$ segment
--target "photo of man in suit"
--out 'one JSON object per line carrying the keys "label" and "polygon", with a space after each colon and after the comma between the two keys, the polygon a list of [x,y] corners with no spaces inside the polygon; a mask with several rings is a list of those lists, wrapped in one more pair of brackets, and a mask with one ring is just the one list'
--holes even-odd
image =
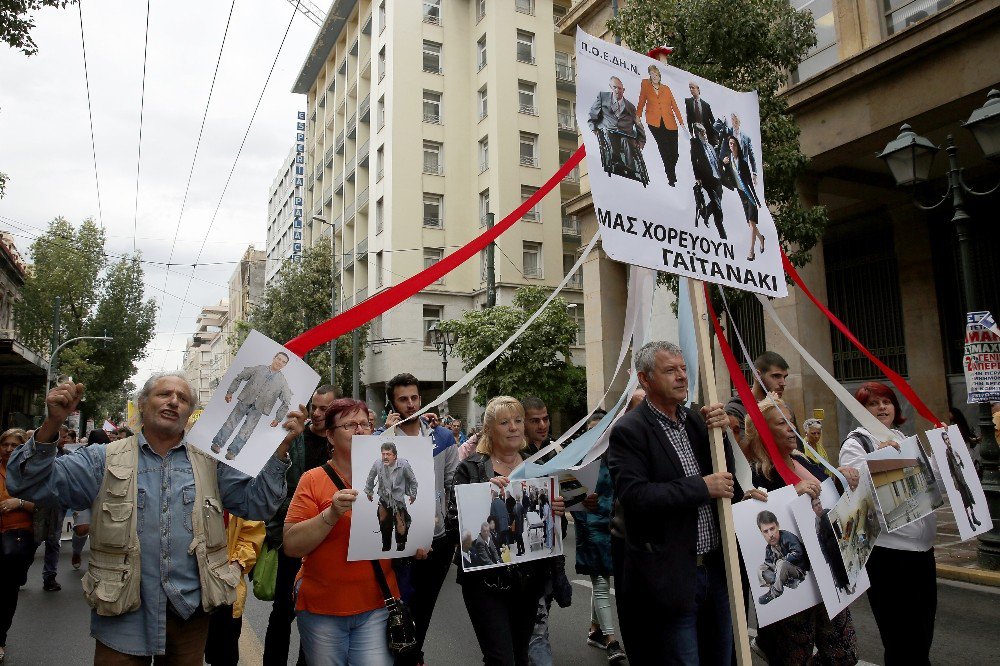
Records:
{"label": "photo of man in suit", "polygon": [[242,383],[243,387],[237,398],[237,405],[214,437],[211,449],[216,454],[220,453],[236,428],[240,426],[237,435],[229,445],[225,456],[227,460],[234,460],[254,431],[262,417],[269,414],[278,406],[269,427],[275,428],[285,417],[293,398],[291,389],[281,371],[287,365],[289,358],[285,352],[278,352],[269,365],[248,366],[239,373],[229,386],[225,396],[226,403],[230,403]]}
{"label": "photo of man in suit", "polygon": [[718,145],[719,137],[715,127],[715,118],[710,104],[701,97],[700,87],[695,81],[691,81],[688,85],[691,97],[685,98],[685,113],[688,127],[693,127],[697,123],[701,124],[705,129],[708,141],[713,147]]}
{"label": "photo of man in suit", "polygon": [[[621,417],[611,431],[607,458],[617,497],[613,525],[612,549],[620,631],[631,664],[692,664],[730,666],[733,641],[727,583],[716,502],[720,498],[743,497],[743,491],[730,472],[713,472],[707,428],[723,428],[729,423],[722,404],[715,404],[696,411],[684,407],[688,392],[687,371],[681,349],[671,342],[659,341],[647,343],[634,354],[638,378],[647,396],[638,406]],[[726,444],[726,468],[733,469],[732,452]]]}
{"label": "photo of man in suit", "polygon": [[818,541],[825,560],[830,569],[835,588],[839,595],[842,590],[847,596],[855,593],[856,585],[851,585],[839,547],[836,534],[828,517],[829,509],[824,509],[820,497],[811,498],[811,505],[816,517],[815,525]]}
{"label": "photo of man in suit", "polygon": [[[698,205],[698,215],[708,227],[708,217],[712,216],[721,239],[727,238],[723,223],[722,197],[723,193],[723,169],[716,152],[707,137],[707,129],[699,123],[694,123],[692,126],[694,135],[691,141],[691,153],[692,167],[696,182],[694,188],[695,198]],[[708,196],[707,202],[701,194],[702,188]],[[696,227],[699,222],[696,217]]]}
{"label": "photo of man in suit", "polygon": [[498,551],[494,545],[489,524],[485,522],[481,526],[481,531],[479,535],[472,544],[470,557],[471,561],[471,566],[476,567],[500,563],[500,556]]}
{"label": "photo of man in suit", "polygon": [[408,460],[398,458],[398,450],[393,442],[384,442],[381,446],[380,458],[374,461],[367,477],[364,491],[368,498],[369,502],[373,501],[376,482],[378,486],[378,502],[377,513],[382,539],[382,551],[390,550],[394,526],[397,550],[404,551],[410,525],[412,521],[407,508],[407,501],[411,505],[416,501],[418,484],[416,476]]}
{"label": "photo of man in suit", "polygon": [[624,97],[625,89],[621,80],[617,77],[610,77],[610,91],[599,92],[590,110],[588,124],[591,130],[605,141],[610,148],[611,168],[605,167],[606,172],[617,171],[616,166],[627,172],[632,172],[637,158],[642,159],[634,153],[642,150],[646,142],[645,128],[638,119],[635,105]]}
{"label": "photo of man in suit", "polygon": [[758,579],[761,586],[768,588],[767,592],[759,598],[760,604],[766,604],[781,596],[786,588],[795,589],[805,578],[809,565],[804,546],[798,536],[792,532],[780,529],[777,517],[773,512],[765,510],[757,515],[757,525],[766,542],[764,563],[759,566]]}

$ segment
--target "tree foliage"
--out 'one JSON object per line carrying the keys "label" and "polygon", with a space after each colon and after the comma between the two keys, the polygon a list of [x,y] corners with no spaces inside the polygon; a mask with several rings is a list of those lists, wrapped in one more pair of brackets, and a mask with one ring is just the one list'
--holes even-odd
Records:
{"label": "tree foliage", "polygon": [[629,2],[607,26],[635,51],[645,52],[664,43],[673,46],[670,64],[739,91],[757,91],[760,103],[762,156],[766,177],[766,197],[785,250],[794,264],[799,267],[809,261],[809,252],[821,238],[826,226],[826,210],[822,207],[804,208],[796,193],[796,180],[808,162],[799,149],[799,130],[794,117],[787,113],[787,102],[777,94],[787,84],[789,74],[816,43],[813,18],[810,12],[794,10],[787,0],[646,0],[642,2]]}
{"label": "tree foliage", "polygon": [[[235,333],[229,342],[235,353],[252,328],[281,343],[329,319],[331,315],[331,248],[325,244],[318,244],[304,251],[300,262],[286,261],[273,281],[266,289],[260,304],[253,309],[246,320],[236,322]],[[337,385],[345,395],[350,395],[352,375],[352,334],[339,337],[336,344],[336,369]],[[326,344],[308,353],[305,360],[326,381],[329,377],[329,345]],[[369,325],[365,324],[359,331],[360,342],[359,363],[363,362]]]}
{"label": "tree foliage", "polygon": [[44,7],[52,7],[61,9],[71,4],[75,4],[76,0],[0,0],[0,40],[13,48],[18,49],[26,56],[31,56],[37,54],[38,48],[30,33],[35,26],[33,14]]}
{"label": "tree foliage", "polygon": [[[478,375],[473,383],[476,390],[476,401],[483,406],[490,398],[500,395],[509,395],[521,398],[531,395],[541,398],[551,411],[582,412],[585,407],[586,381],[584,368],[572,365],[570,348],[577,336],[578,326],[567,310],[567,302],[557,297],[530,327],[498,358]],[[510,337],[542,304],[548,295],[544,289],[534,286],[517,289],[512,306],[498,306],[488,309],[467,311],[461,319],[442,322],[440,328],[459,333],[455,350],[466,371],[472,369]]]}
{"label": "tree foliage", "polygon": [[51,350],[55,298],[60,297],[58,344],[80,336],[111,336],[112,342],[83,341],[66,346],[57,357],[57,370],[87,385],[87,397],[81,408],[89,415],[114,418],[124,413],[126,395],[133,388],[129,381],[136,371],[136,362],[145,356],[145,349],[152,337],[156,315],[155,301],[144,296],[144,273],[138,254],[110,262],[105,252],[105,233],[89,218],[76,230],[65,218],[58,217],[51,222],[47,231],[33,242],[30,251],[32,262],[20,299],[15,305],[15,317],[21,341],[46,357]]}

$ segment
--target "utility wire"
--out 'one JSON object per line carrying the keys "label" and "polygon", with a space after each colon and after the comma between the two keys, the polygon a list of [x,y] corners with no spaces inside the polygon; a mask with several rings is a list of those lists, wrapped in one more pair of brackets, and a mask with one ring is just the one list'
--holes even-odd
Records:
{"label": "utility wire", "polygon": [[133,252],[136,251],[137,222],[139,195],[141,160],[143,128],[144,110],[144,102],[148,53],[149,20],[150,16],[150,0],[147,0],[145,33],[144,42],[143,74],[142,81],[140,108],[140,117],[136,166],[136,182],[134,216],[133,231]]}
{"label": "utility wire", "polygon": [[91,97],[89,83],[89,75],[86,51],[84,25],[82,13],[82,8],[83,0],[79,0],[78,5],[78,12],[80,28],[80,33],[87,99],[90,134],[92,149],[93,168],[94,172],[98,206],[98,217],[101,228],[104,228],[101,197],[96,154],[96,146],[92,113]]}

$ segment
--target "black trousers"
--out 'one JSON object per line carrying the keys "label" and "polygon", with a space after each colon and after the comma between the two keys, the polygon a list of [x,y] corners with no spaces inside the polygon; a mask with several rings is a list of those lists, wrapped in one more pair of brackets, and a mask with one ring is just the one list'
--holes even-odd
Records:
{"label": "black trousers", "polygon": [[[288,557],[282,547],[278,552],[278,566],[276,575],[275,594],[265,636],[263,660],[263,666],[287,666],[292,622],[295,616],[293,593],[294,580],[301,566],[301,559]],[[305,657],[300,647],[297,663],[298,666],[305,666]]]}
{"label": "black trousers", "polygon": [[[380,501],[377,509],[382,540],[382,551],[390,550],[392,537],[395,533],[395,540],[399,550],[404,550],[409,529],[412,520],[405,506],[395,509],[386,505]],[[398,532],[397,517],[402,514],[403,526],[403,532]]]}
{"label": "black trousers", "polygon": [[217,608],[210,616],[208,634],[205,647],[205,662],[211,666],[238,666],[239,660],[239,640],[242,628],[242,618],[233,618],[233,606],[228,605]]}
{"label": "black trousers", "polygon": [[462,584],[463,599],[483,655],[483,663],[487,666],[529,666],[528,647],[535,623],[538,601],[542,593],[542,584],[519,587],[504,591],[487,588],[481,581],[470,580]]}
{"label": "black trousers", "polygon": [[424,560],[412,560],[410,564],[410,581],[413,591],[407,602],[415,625],[417,644],[416,649],[405,655],[396,656],[395,666],[415,666],[423,661],[423,647],[436,602],[454,557],[458,538],[447,534],[434,540],[428,558]]}
{"label": "black trousers", "polygon": [[670,130],[665,128],[661,120],[661,124],[657,126],[648,125],[651,133],[658,147],[663,165],[670,185],[674,185],[677,179],[676,174],[676,166],[678,159],[678,129]]}
{"label": "black trousers", "polygon": [[[28,553],[20,555],[0,555],[0,646],[6,646],[7,640],[7,634],[11,626],[16,610],[20,587],[27,581],[27,572],[33,560],[32,554]],[[27,535],[31,532],[26,530]]]}
{"label": "black trousers", "polygon": [[866,564],[871,585],[867,593],[870,605],[883,642],[885,666],[924,666],[930,664],[929,655],[933,637],[937,603],[936,570],[933,548],[923,552],[905,551],[875,546]]}

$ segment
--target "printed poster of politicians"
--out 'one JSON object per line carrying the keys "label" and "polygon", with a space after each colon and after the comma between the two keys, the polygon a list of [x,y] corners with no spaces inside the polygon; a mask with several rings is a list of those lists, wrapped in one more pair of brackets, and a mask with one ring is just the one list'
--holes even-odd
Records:
{"label": "printed poster of politicians", "polygon": [[967,313],[967,325],[964,349],[964,363],[968,400],[968,404],[996,402],[1000,401],[1000,331],[988,310]]}
{"label": "printed poster of politicians", "polygon": [[187,434],[187,440],[197,448],[250,476],[256,476],[285,436],[284,421],[288,412],[307,404],[320,379],[318,374],[298,356],[254,329],[240,348],[200,417]]}
{"label": "printed poster of politicians", "polygon": [[775,297],[787,295],[775,226],[764,199],[764,179],[757,93],[739,93],[685,71],[593,37],[577,29],[577,117],[587,151],[590,182],[602,236],[602,247],[612,259]]}

